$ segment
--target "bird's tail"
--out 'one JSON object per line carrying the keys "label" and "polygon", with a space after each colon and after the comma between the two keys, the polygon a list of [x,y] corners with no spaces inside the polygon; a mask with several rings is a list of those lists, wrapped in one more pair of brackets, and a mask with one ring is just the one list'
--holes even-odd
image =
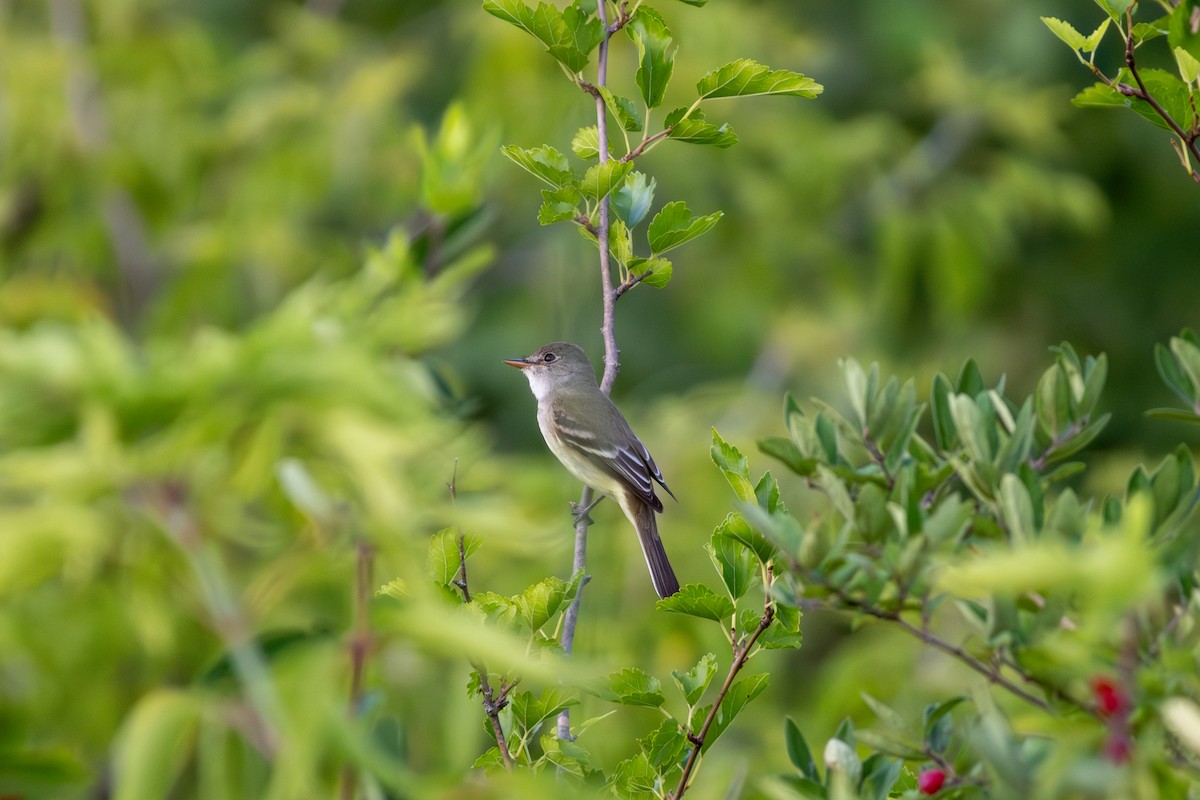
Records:
{"label": "bird's tail", "polygon": [[633,522],[637,531],[640,544],[648,566],[654,588],[660,597],[665,598],[678,592],[680,587],[658,533],[655,510],[643,503],[634,501],[633,506]]}

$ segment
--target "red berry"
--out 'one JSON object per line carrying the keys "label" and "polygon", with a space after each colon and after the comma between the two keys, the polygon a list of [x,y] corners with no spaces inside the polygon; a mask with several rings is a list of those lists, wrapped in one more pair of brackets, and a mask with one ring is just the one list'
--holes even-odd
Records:
{"label": "red berry", "polygon": [[1128,699],[1122,689],[1113,679],[1106,676],[1095,676],[1090,683],[1099,711],[1106,716],[1110,716],[1128,708]]}
{"label": "red berry", "polygon": [[918,787],[921,793],[928,795],[936,794],[942,787],[945,781],[945,774],[943,770],[939,769],[931,769],[923,772],[919,775],[918,782]]}

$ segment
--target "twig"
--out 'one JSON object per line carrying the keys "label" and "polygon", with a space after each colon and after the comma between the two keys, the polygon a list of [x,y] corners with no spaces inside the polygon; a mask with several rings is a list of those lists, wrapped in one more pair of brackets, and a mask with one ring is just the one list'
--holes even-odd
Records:
{"label": "twig", "polygon": [[[915,625],[902,617],[899,612],[882,609],[857,600],[835,589],[843,610],[854,610],[872,617],[893,623],[928,645],[952,656],[966,666],[985,677],[992,683],[1003,688],[1025,701],[1048,712],[1052,708],[1047,701],[1029,692],[1003,674],[997,666],[987,664],[973,656],[964,649],[945,640],[925,627]],[[1033,676],[1011,663],[1007,662],[1025,682],[1033,684],[1064,702],[1095,716],[1095,710],[1055,687],[1045,686]],[[825,607],[839,610],[837,605],[822,603]]]}
{"label": "twig", "polygon": [[[1136,47],[1132,19],[1133,5],[1125,10],[1126,25],[1125,46],[1125,63],[1137,85],[1137,90],[1120,83],[1115,87],[1122,94],[1142,100],[1148,104],[1185,146],[1200,168],[1200,145],[1196,134],[1185,132],[1179,123],[1149,92],[1138,70],[1135,58]],[[1188,168],[1193,180],[1200,183],[1200,171],[1194,168]]]}
{"label": "twig", "polygon": [[675,125],[671,125],[656,133],[644,139],[634,148],[624,156],[619,159],[622,163],[631,161],[635,159],[645,152],[651,146],[662,139],[669,136]]}
{"label": "twig", "polygon": [[[364,677],[366,662],[372,646],[372,638],[369,613],[370,591],[372,584],[374,549],[366,540],[360,538],[356,544],[356,571],[354,615],[355,619],[355,629],[349,644],[351,664],[351,681],[348,706],[349,715],[353,718],[360,712],[362,705]],[[340,796],[342,800],[351,800],[355,795],[357,774],[352,765],[347,764],[343,770]]]}
{"label": "twig", "polygon": [[654,271],[649,269],[636,274],[631,274],[617,287],[614,292],[615,297],[618,298],[631,289],[643,280],[651,275]]}
{"label": "twig", "polygon": [[[500,712],[507,706],[509,694],[518,681],[502,679],[500,691],[496,693],[491,684],[486,667],[481,661],[471,660],[471,665],[479,677],[481,693],[483,697],[482,706],[489,721],[505,768],[511,770],[514,764],[499,717]],[[457,534],[457,547],[459,558],[459,569],[453,583],[462,593],[465,604],[472,602],[467,573],[465,535],[460,528]],[[446,484],[453,505],[457,502],[457,471],[458,461],[456,457],[451,480]]]}
{"label": "twig", "polygon": [[689,732],[687,737],[691,747],[679,781],[668,800],[680,800],[688,788],[688,783],[692,775],[709,731],[734,680],[745,664],[755,643],[773,622],[775,610],[767,592],[768,587],[764,587],[764,594],[768,595],[764,603],[764,611],[758,625],[750,637],[740,644],[735,641],[733,645],[733,662],[707,716],[698,732]]}
{"label": "twig", "polygon": [[[612,284],[609,256],[609,203],[606,197],[600,200],[595,231],[598,244],[603,311],[602,334],[604,345],[604,370],[599,389],[606,395],[610,394],[619,370],[619,356],[615,336],[615,294]],[[598,17],[605,29],[605,34],[599,46],[596,87],[604,87],[607,81],[608,53],[610,39],[614,31],[610,31],[605,0],[597,0]],[[565,615],[561,641],[565,653],[569,655],[572,649],[584,584],[584,577]],[[585,573],[587,529],[591,520],[585,515],[580,515],[575,522],[575,540],[573,560],[573,575]],[[602,164],[609,160],[607,137],[607,109],[603,98],[598,91],[594,91],[598,138],[598,161]],[[566,740],[571,739],[569,709],[564,709],[557,718],[557,737]],[[586,508],[592,500],[592,488],[584,486],[577,508]]]}

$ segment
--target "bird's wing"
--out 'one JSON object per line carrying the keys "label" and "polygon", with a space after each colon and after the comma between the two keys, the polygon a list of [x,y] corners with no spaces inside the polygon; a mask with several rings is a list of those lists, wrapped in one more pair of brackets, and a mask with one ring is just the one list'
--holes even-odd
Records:
{"label": "bird's wing", "polygon": [[670,494],[660,471],[644,445],[632,431],[615,406],[600,412],[615,414],[614,420],[626,435],[622,437],[622,444],[598,443],[595,436],[584,426],[559,407],[553,410],[558,432],[564,442],[587,454],[597,466],[616,478],[646,504],[660,513],[663,509],[661,501],[655,494],[653,482],[658,482]]}

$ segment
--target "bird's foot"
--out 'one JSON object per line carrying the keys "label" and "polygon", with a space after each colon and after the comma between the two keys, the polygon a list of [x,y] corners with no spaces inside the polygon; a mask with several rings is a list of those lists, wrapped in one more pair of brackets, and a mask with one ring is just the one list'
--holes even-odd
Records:
{"label": "bird's foot", "polygon": [[576,527],[580,524],[590,525],[594,523],[588,513],[604,498],[604,494],[593,500],[589,503],[583,506],[574,502],[570,503],[573,520]]}

